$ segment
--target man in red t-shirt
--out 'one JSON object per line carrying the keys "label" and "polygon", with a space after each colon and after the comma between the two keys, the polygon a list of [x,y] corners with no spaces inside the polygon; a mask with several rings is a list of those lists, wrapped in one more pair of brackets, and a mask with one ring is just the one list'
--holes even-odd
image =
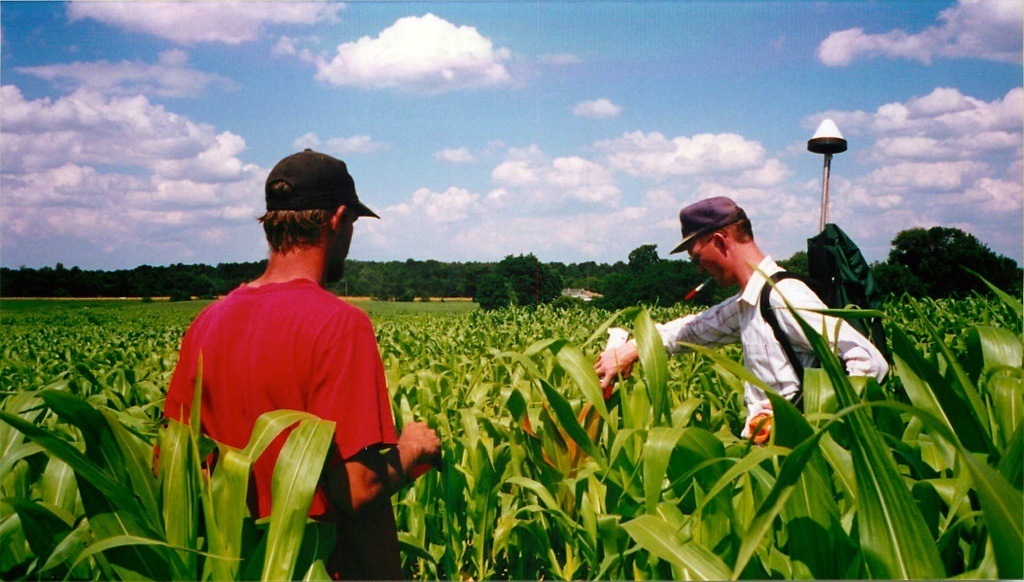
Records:
{"label": "man in red t-shirt", "polygon": [[[407,423],[400,437],[396,435],[384,373],[372,325],[366,314],[322,289],[321,283],[340,279],[357,219],[361,216],[378,217],[358,199],[352,179],[343,161],[308,149],[283,159],[270,173],[265,188],[267,213],[260,218],[271,249],[266,270],[258,279],[241,286],[203,311],[186,332],[164,406],[167,418],[188,419],[200,352],[203,358],[201,419],[203,431],[216,441],[240,448],[246,445],[257,417],[271,410],[289,409],[306,411],[336,423],[334,446],[310,510],[310,517],[335,520],[339,538],[327,568],[335,578],[390,579],[401,578],[396,527],[389,495],[424,471],[440,455],[440,442],[434,431],[421,422]],[[253,465],[253,511],[261,518],[270,514],[272,471],[287,435],[280,436]]]}

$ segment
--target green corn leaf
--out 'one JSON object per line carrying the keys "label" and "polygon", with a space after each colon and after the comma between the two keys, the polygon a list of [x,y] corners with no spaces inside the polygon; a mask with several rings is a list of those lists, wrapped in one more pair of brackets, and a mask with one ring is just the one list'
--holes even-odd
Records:
{"label": "green corn leaf", "polygon": [[[777,444],[791,448],[795,447],[814,431],[808,420],[812,416],[836,412],[835,394],[827,374],[819,368],[806,368],[804,378],[804,400],[806,417],[803,415],[789,416],[790,407],[784,407],[783,412],[788,418],[777,419]],[[856,498],[856,489],[853,465],[849,452],[838,445],[830,435],[824,435],[820,441],[820,449],[823,458],[832,469],[833,480],[848,498],[853,502]],[[820,466],[816,470],[825,475],[825,468]]]}
{"label": "green corn leaf", "polygon": [[591,361],[585,357],[579,348],[567,343],[563,343],[556,348],[553,344],[550,349],[554,353],[559,364],[580,388],[586,400],[590,402],[598,413],[607,421],[608,417],[608,410],[604,400],[602,390]]}
{"label": "green corn leaf", "polygon": [[[92,511],[89,516],[90,530],[95,538],[77,559],[75,566],[87,557],[99,552],[103,552],[103,556],[122,579],[181,579],[187,577],[187,569],[181,562],[176,554],[168,549],[166,543],[156,540],[148,535],[133,513],[118,510],[107,512]],[[90,492],[91,486],[87,483],[80,483],[80,489],[87,506],[91,504],[86,500],[98,498],[98,494]],[[125,540],[146,540],[146,543],[124,543]],[[99,505],[94,500],[91,505]]]}
{"label": "green corn leaf", "polygon": [[719,458],[694,467],[690,472],[683,475],[678,480],[686,482],[707,465],[711,463],[725,462],[730,463],[729,468],[721,473],[719,478],[709,486],[703,500],[696,506],[693,515],[700,515],[706,513],[706,507],[715,500],[724,498],[728,501],[728,496],[723,496],[722,493],[731,489],[736,481],[744,475],[757,469],[760,464],[780,454],[780,449],[771,446],[753,447],[749,452],[739,459],[733,459]]}
{"label": "green corn leaf", "polygon": [[[76,474],[94,487],[105,496],[111,499],[128,504],[132,502],[134,496],[130,489],[106,473],[70,443],[46,430],[8,413],[0,411],[0,419],[15,427],[52,455],[56,456],[72,467]],[[134,504],[132,508],[138,507]]]}
{"label": "green corn leaf", "polygon": [[[33,442],[21,442],[9,448],[0,463],[0,475],[6,480],[16,472],[16,467],[25,464],[24,460],[32,456],[46,451],[43,447]],[[22,484],[26,492],[30,483],[26,481]],[[10,483],[5,483],[8,489],[10,488]],[[23,437],[20,433],[16,433]]]}
{"label": "green corn leaf", "polygon": [[886,315],[883,311],[875,309],[849,308],[831,308],[827,309],[800,309],[803,311],[816,313],[832,317],[836,317],[848,320],[870,319],[875,318],[881,318]]}
{"label": "green corn leaf", "polygon": [[[698,490],[708,492],[699,495],[701,507],[699,514],[698,526],[693,532],[693,539],[706,547],[718,547],[723,541],[732,536],[734,511],[731,495],[710,492],[720,482],[729,461],[724,445],[715,434],[698,427],[688,427],[683,432],[672,453],[668,471],[670,477],[692,470],[693,480],[688,486],[696,485]],[[683,491],[676,487],[676,495],[682,495]]]}
{"label": "green corn leaf", "polygon": [[684,428],[653,427],[649,432],[645,446],[643,462],[645,500],[645,506],[647,514],[653,514],[661,497],[662,486],[672,453],[683,434]]}
{"label": "green corn leaf", "polygon": [[667,379],[668,368],[667,355],[660,336],[653,320],[645,309],[640,309],[633,320],[635,337],[644,380],[654,413],[653,419],[655,427],[661,425],[662,420],[671,423],[671,414],[668,408]]}
{"label": "green corn leaf", "polygon": [[139,509],[146,518],[146,523],[153,525],[158,535],[163,533],[161,515],[157,500],[159,493],[159,484],[153,472],[153,451],[152,444],[147,444],[126,429],[113,413],[107,410],[100,410],[119,449],[122,462],[131,487],[139,502]]}
{"label": "green corn leaf", "polygon": [[599,325],[587,340],[582,345],[588,345],[595,341],[602,340],[602,348],[604,344],[603,341],[607,339],[606,332],[616,321],[630,321],[634,319],[636,315],[642,308],[638,307],[628,307],[614,314]]}
{"label": "green corn leaf", "polygon": [[1024,347],[1019,336],[1008,330],[1000,328],[984,326],[974,326],[969,329],[965,339],[967,351],[968,373],[976,381],[985,370],[1002,366],[1012,369],[1020,369],[1024,360]]}
{"label": "green corn leaf", "polygon": [[913,404],[944,422],[968,449],[980,452],[989,450],[990,443],[984,430],[978,423],[976,416],[970,414],[968,405],[939,372],[917,349],[902,330],[895,328],[890,336],[895,367],[908,396]]}
{"label": "green corn leaf", "polygon": [[[222,444],[210,485],[212,506],[215,510],[215,526],[219,535],[211,538],[211,552],[217,557],[208,561],[214,579],[236,578],[242,550],[243,525],[249,516],[247,501],[249,481],[252,461],[237,449]],[[207,517],[207,528],[213,527]]]}
{"label": "green corn leaf", "polygon": [[985,386],[990,398],[992,409],[992,418],[1000,441],[1007,448],[1014,445],[1012,438],[1006,438],[1016,432],[1024,423],[1024,380],[1020,373],[1020,368],[1017,368],[1013,374],[998,373],[990,376]]}
{"label": "green corn leaf", "polygon": [[[78,557],[92,539],[92,535],[87,518],[82,520],[56,544],[51,553],[40,569],[39,573],[44,573],[62,565],[69,569],[69,578],[84,579],[87,575],[87,569],[84,565],[76,570],[69,566],[80,563]],[[103,563],[102,557],[97,561]],[[109,566],[101,569],[109,570]]]}
{"label": "green corn leaf", "polygon": [[16,511],[20,519],[22,531],[33,553],[45,560],[61,540],[71,531],[74,524],[74,517],[57,507],[20,498],[0,498],[0,503],[8,505]]}
{"label": "green corn leaf", "polygon": [[250,461],[255,462],[262,454],[265,449],[285,430],[303,420],[315,418],[308,413],[294,410],[281,409],[262,414],[256,421],[248,442],[242,452]]}
{"label": "green corn leaf", "polygon": [[1010,295],[997,287],[976,272],[966,267],[961,267],[965,270],[977,277],[989,287],[997,297],[1001,300],[1003,304],[1015,311],[1018,317],[1024,317],[1024,304],[1019,297],[1015,297]]}
{"label": "green corn leaf", "polygon": [[[747,566],[765,535],[770,531],[773,521],[782,512],[797,486],[802,483],[800,478],[807,464],[813,457],[821,438],[825,435],[829,425],[828,424],[812,436],[804,440],[787,455],[781,466],[779,474],[768,495],[760,505],[753,520],[744,535],[733,571],[733,578],[738,577]],[[773,392],[765,392],[774,408],[784,409],[786,405],[793,406],[783,398]]]}
{"label": "green corn leaf", "polygon": [[518,476],[514,476],[507,479],[504,483],[518,486],[528,490],[535,494],[542,504],[544,508],[566,521],[571,521],[562,508],[552,495],[549,489],[536,480]]}
{"label": "green corn leaf", "polygon": [[201,434],[201,424],[200,419],[202,404],[202,396],[204,365],[203,353],[200,349],[197,359],[196,376],[194,379],[192,398],[188,425],[192,432],[193,441],[198,442]]}
{"label": "green corn leaf", "polygon": [[573,441],[599,464],[602,468],[606,468],[606,461],[602,450],[596,446],[579,423],[568,401],[560,394],[544,379],[538,378],[540,384],[550,407],[554,412],[559,423]]}
{"label": "green corn leaf", "polygon": [[947,376],[952,376],[946,384],[963,400],[967,403],[966,410],[971,414],[983,433],[987,447],[988,452],[992,453],[997,452],[991,438],[991,433],[987,420],[988,416],[984,404],[975,387],[945,341],[944,337],[934,326],[925,314],[915,304],[914,307],[924,328],[928,331],[933,341],[933,345],[944,358],[948,369]]}
{"label": "green corn leaf", "polygon": [[52,455],[47,462],[41,482],[41,492],[42,500],[69,512],[74,512],[78,491],[72,468],[58,457]]}
{"label": "green corn leaf", "polygon": [[[945,572],[933,539],[928,535],[926,525],[897,467],[891,451],[866,411],[857,409],[847,418],[853,437],[852,455],[854,464],[858,496],[858,530],[866,567],[871,577],[892,578],[936,578],[944,576]],[[794,313],[823,368],[831,380],[841,407],[851,407],[857,405],[857,399],[844,367],[821,336],[798,315]]]}
{"label": "green corn leaf", "polygon": [[[813,452],[806,466],[799,476],[791,494],[785,505],[783,514],[788,534],[787,548],[792,561],[804,564],[815,578],[836,579],[843,570],[843,564],[839,563],[835,544],[838,538],[845,535],[839,522],[839,509],[831,492],[832,484],[824,459],[818,452]],[[777,445],[794,448],[814,436],[814,430],[801,413],[786,399],[773,399],[775,441]]]}
{"label": "green corn leaf", "polygon": [[[225,504],[223,513],[214,500],[211,481],[205,459],[208,455],[201,451],[200,432],[193,429],[184,432],[189,444],[187,448],[190,468],[189,477],[193,484],[193,489],[188,501],[193,518],[198,518],[200,506],[204,516],[206,546],[214,556],[204,562],[204,577],[208,575],[214,579],[226,579],[236,577],[241,562],[239,555],[231,551],[224,539],[224,529],[241,528],[245,518],[245,514],[230,513],[231,505]],[[191,417],[192,427],[198,425],[199,418],[196,412],[199,408],[201,384],[198,384],[195,391]],[[194,553],[182,558],[191,572],[198,563],[193,559]],[[231,520],[239,520],[232,523],[224,523]]]}
{"label": "green corn leaf", "polygon": [[[198,501],[196,495],[198,487],[198,477],[191,453],[192,441],[190,427],[170,418],[160,435],[160,456],[158,468],[162,491],[162,516],[164,524],[166,540],[170,545],[185,548],[197,548],[199,536]],[[179,552],[179,557],[192,573],[196,571],[196,556],[185,552]]]}
{"label": "green corn leaf", "polygon": [[[998,566],[1000,578],[1021,579],[1023,571],[1022,550],[1024,546],[1024,515],[1020,509],[1024,504],[1024,497],[1003,474],[979,461],[973,454],[957,443],[955,435],[937,419],[926,412],[897,403],[885,403],[881,405],[914,414],[938,436],[954,447],[970,474],[982,506],[983,515],[990,530],[991,547],[995,553],[995,560]],[[946,497],[949,503],[955,504],[966,500],[966,490],[958,490]]]}
{"label": "green corn leaf", "polygon": [[997,470],[1017,489],[1024,489],[1024,423],[1020,423],[1017,427],[1010,439],[1007,447],[997,466]]}
{"label": "green corn leaf", "polygon": [[703,356],[709,359],[727,372],[735,376],[740,380],[751,384],[758,387],[767,392],[771,390],[766,383],[757,377],[740,363],[728,357],[719,350],[710,349],[700,345],[681,342],[682,346]]}
{"label": "green corn leaf", "polygon": [[325,566],[322,560],[315,560],[310,566],[302,579],[305,582],[328,582],[334,580],[327,571]]}
{"label": "green corn leaf", "polygon": [[[39,406],[42,402],[35,394],[28,392],[18,392],[2,401],[2,412],[20,417],[31,423],[36,424],[38,419],[45,413],[45,409]],[[10,450],[24,441],[26,437],[13,425],[0,423],[0,462],[5,461]],[[6,474],[6,471],[0,471],[0,475]]]}
{"label": "green corn leaf", "polygon": [[707,580],[724,580],[731,578],[729,568],[713,552],[693,541],[684,542],[679,536],[678,532],[667,523],[663,517],[654,515],[641,515],[620,525],[636,543],[657,557],[683,569],[688,579]]}
{"label": "green corn leaf", "polygon": [[499,352],[495,350],[494,353],[495,358],[508,359],[519,364],[533,377],[541,377],[545,376],[541,372],[536,363],[529,357],[523,353],[509,352]]}
{"label": "green corn leaf", "polygon": [[262,580],[286,580],[291,579],[299,552],[310,506],[334,435],[335,423],[308,417],[290,434],[282,449],[275,466],[272,482],[272,508]]}
{"label": "green corn leaf", "polygon": [[[136,549],[134,550],[151,549],[169,550],[170,546],[164,541],[132,535],[119,535],[104,538],[88,545],[78,556],[72,568],[80,564],[88,558],[103,552],[110,554],[113,550]],[[137,576],[130,572],[121,571],[122,575],[127,579],[145,580],[147,578]],[[175,565],[178,572],[186,571],[184,564],[179,563]],[[160,555],[168,555],[175,559],[177,558],[176,554],[164,551]],[[159,579],[167,579],[170,577],[164,576]]]}
{"label": "green corn leaf", "polygon": [[973,479],[989,530],[989,535],[994,551],[1000,579],[1024,579],[1024,516],[1021,511],[1024,506],[1024,496],[1001,475],[990,467],[977,461],[969,455],[963,455],[964,459]]}
{"label": "green corn leaf", "polygon": [[850,453],[839,445],[829,434],[821,437],[820,448],[823,457],[832,469],[833,480],[842,490],[844,495],[851,503],[855,503],[857,498],[855,471]]}

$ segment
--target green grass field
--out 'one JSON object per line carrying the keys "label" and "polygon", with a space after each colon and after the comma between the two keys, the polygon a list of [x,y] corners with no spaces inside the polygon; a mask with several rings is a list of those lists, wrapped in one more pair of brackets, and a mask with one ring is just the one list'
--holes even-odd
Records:
{"label": "green grass field", "polygon": [[[138,299],[38,299],[5,298],[0,301],[0,324],[17,322],[23,318],[39,320],[61,315],[78,314],[88,319],[89,315],[99,318],[111,317],[115,319],[128,318],[168,318],[176,320],[193,317],[213,301],[199,300],[171,302],[165,300],[145,301]],[[428,302],[403,302],[379,301],[362,298],[347,298],[346,301],[374,316],[435,314],[440,315],[466,313],[478,308],[476,303],[466,300],[436,300]]]}

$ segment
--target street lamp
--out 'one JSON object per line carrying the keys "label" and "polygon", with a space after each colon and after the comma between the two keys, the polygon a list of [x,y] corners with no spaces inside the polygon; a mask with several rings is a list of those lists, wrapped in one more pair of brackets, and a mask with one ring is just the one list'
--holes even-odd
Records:
{"label": "street lamp", "polygon": [[812,138],[808,142],[807,147],[810,152],[824,155],[820,224],[819,229],[823,231],[828,220],[830,168],[832,155],[847,151],[847,142],[843,137],[835,123],[830,119],[825,119],[821,123]]}

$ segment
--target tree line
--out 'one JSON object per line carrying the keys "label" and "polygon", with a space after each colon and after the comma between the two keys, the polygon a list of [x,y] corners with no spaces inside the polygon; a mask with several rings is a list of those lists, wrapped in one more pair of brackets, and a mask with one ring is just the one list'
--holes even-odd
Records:
{"label": "tree line", "polygon": [[[470,297],[486,309],[553,302],[572,303],[583,301],[562,295],[565,289],[584,289],[599,295],[590,304],[611,310],[639,303],[669,305],[682,301],[691,290],[708,278],[691,261],[660,258],[655,245],[643,245],[630,252],[627,260],[612,264],[543,262],[533,255],[511,255],[498,262],[390,261],[386,262],[348,260],[344,277],[328,289],[342,296],[364,296],[382,300],[405,301]],[[968,267],[1008,293],[1020,295],[1024,273],[1013,259],[997,254],[972,235],[955,228],[905,229],[894,237],[888,260],[872,264],[872,271],[883,294],[938,298],[963,296],[988,290],[982,282],[962,268]],[[132,269],[107,271],[67,268],[59,262],[55,267],[0,269],[0,297],[169,297],[173,300],[217,297],[262,274],[267,262],[154,266],[144,265]],[[734,293],[735,289],[722,289],[711,283],[689,300],[699,305],[711,305]],[[789,270],[806,275],[807,253],[799,252],[779,263]]]}

